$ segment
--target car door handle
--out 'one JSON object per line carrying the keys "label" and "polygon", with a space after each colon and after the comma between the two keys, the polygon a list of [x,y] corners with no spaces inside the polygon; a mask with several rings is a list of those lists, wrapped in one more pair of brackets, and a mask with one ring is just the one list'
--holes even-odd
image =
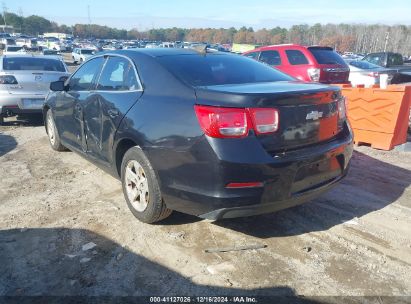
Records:
{"label": "car door handle", "polygon": [[119,116],[120,113],[119,112],[117,109],[109,109],[108,111],[108,115],[112,118],[117,118],[115,117]]}

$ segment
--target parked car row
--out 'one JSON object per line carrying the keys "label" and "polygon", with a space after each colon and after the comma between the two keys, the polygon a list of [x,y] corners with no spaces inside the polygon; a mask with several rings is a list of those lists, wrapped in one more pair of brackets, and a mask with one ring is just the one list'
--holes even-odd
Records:
{"label": "parked car row", "polygon": [[350,83],[355,86],[360,85],[367,87],[374,85],[396,84],[400,83],[411,82],[411,64],[404,63],[402,56],[399,54],[388,52],[369,54],[361,59],[353,54],[349,53],[341,56],[331,48],[314,46],[307,47],[291,44],[279,45],[267,46],[259,48],[243,53],[244,56],[249,57],[264,63],[284,72],[302,81],[317,82],[328,84],[338,83],[339,84]]}

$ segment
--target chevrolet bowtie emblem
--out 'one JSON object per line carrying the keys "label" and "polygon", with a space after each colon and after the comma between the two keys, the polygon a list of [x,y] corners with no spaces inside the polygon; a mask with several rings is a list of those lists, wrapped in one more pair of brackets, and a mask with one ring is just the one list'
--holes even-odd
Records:
{"label": "chevrolet bowtie emblem", "polygon": [[313,111],[311,111],[311,112],[307,114],[306,119],[307,120],[317,120],[323,117],[323,112]]}

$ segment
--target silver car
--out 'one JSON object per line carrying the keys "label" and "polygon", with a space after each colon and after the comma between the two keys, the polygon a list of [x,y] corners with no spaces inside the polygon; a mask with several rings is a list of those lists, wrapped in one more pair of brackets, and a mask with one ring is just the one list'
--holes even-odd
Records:
{"label": "silver car", "polygon": [[0,124],[2,124],[5,117],[35,113],[41,113],[44,100],[49,91],[50,82],[66,79],[69,75],[68,69],[63,60],[55,57],[27,55],[5,55],[0,57]]}

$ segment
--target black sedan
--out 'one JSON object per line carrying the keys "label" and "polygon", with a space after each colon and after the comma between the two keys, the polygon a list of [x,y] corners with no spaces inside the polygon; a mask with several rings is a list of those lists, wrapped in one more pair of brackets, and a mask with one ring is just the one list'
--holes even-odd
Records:
{"label": "black sedan", "polygon": [[340,181],[347,173],[352,152],[352,133],[346,120],[344,99],[338,88],[317,84],[304,83],[263,64],[242,56],[224,53],[179,49],[140,49],[116,51],[95,56],[88,60],[65,82],[54,82],[44,106],[46,129],[53,149],[59,151],[67,149],[77,152],[122,181],[123,192],[129,208],[140,221],[151,223],[164,219],[174,210],[213,220],[267,213],[290,207],[314,198]]}

